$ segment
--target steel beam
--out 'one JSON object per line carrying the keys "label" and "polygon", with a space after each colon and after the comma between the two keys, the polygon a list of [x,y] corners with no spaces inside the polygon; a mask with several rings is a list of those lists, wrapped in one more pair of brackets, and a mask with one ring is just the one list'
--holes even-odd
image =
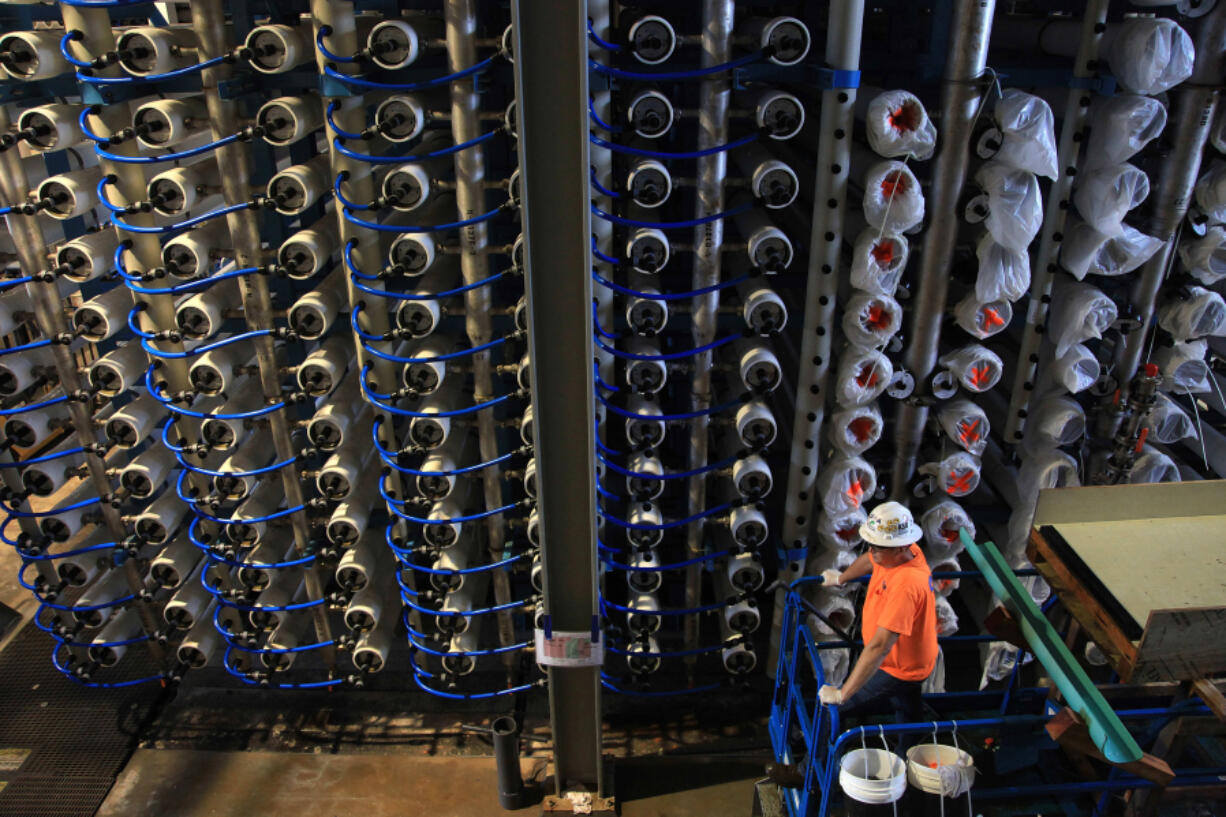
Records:
{"label": "steel beam", "polygon": [[[592,290],[588,122],[587,3],[512,0],[520,162],[533,407],[545,609],[554,631],[590,631],[597,621]],[[600,688],[599,667],[550,668],[548,673],[558,795],[575,790],[600,791],[602,785]]]}

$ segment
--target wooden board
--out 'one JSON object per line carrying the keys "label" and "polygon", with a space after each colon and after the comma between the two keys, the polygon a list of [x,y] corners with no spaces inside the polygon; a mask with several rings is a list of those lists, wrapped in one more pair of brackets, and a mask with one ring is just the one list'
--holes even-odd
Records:
{"label": "wooden board", "polygon": [[1226,608],[1216,607],[1152,611],[1148,619],[1144,634],[1137,649],[1137,660],[1129,679],[1133,684],[1164,680],[1192,680],[1226,674]]}
{"label": "wooden board", "polygon": [[1152,611],[1215,607],[1226,607],[1226,530],[1222,517],[1204,515],[1105,521],[1063,522],[1054,526],[1070,547],[1106,589],[1139,624],[1146,622]]}

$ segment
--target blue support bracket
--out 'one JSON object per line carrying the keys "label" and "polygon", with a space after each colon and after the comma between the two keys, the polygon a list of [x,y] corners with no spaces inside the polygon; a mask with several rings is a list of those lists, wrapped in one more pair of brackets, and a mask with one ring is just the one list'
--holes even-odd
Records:
{"label": "blue support bracket", "polygon": [[733,70],[733,87],[740,91],[745,88],[747,83],[760,82],[787,83],[814,88],[821,90],[854,89],[860,87],[861,71],[838,70],[816,65],[780,66],[769,63],[754,63]]}
{"label": "blue support bracket", "polygon": [[1106,700],[1085,673],[1053,627],[1018,580],[993,543],[976,543],[964,528],[960,530],[960,539],[996,595],[1000,598],[1023,632],[1032,651],[1049,674],[1071,709],[1079,715],[1086,724],[1092,741],[1107,760],[1118,765],[1141,760],[1143,752]]}

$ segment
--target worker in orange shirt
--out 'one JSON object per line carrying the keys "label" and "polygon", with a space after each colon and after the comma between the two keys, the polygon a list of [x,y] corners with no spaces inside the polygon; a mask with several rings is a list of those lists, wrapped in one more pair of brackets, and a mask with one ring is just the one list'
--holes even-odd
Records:
{"label": "worker in orange shirt", "polygon": [[823,573],[823,584],[836,587],[871,573],[861,618],[864,649],[842,687],[823,685],[818,693],[822,704],[839,705],[840,717],[894,712],[897,723],[919,722],[922,710],[921,685],[933,670],[938,656],[936,608],[930,569],[917,544],[923,534],[907,508],[896,502],[886,502],[876,507],[859,531],[870,548],[843,572],[831,568]]}

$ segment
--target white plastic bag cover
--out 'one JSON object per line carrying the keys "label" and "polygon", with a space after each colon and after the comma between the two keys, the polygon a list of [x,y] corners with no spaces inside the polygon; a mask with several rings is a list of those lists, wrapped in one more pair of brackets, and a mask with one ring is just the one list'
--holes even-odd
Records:
{"label": "white plastic bag cover", "polygon": [[1045,447],[1071,445],[1085,436],[1086,418],[1084,410],[1078,402],[1067,396],[1050,396],[1039,401],[1026,425],[1027,446],[1033,448],[1036,444]]}
{"label": "white plastic bag cover", "polygon": [[1203,284],[1210,286],[1226,278],[1226,229],[1218,225],[1207,228],[1205,236],[1183,241],[1179,247],[1179,257],[1186,271]]}
{"label": "white plastic bag cover", "polygon": [[1161,240],[1144,234],[1127,224],[1121,224],[1119,235],[1109,237],[1095,229],[1088,223],[1073,219],[1065,231],[1065,238],[1060,251],[1060,261],[1063,267],[1079,280],[1083,280],[1087,274],[1116,276],[1132,272],[1151,258],[1164,244]]}
{"label": "white plastic bag cover", "polygon": [[1097,231],[1108,237],[1120,235],[1123,218],[1128,212],[1142,203],[1148,195],[1150,188],[1148,176],[1144,172],[1130,164],[1124,163],[1105,167],[1079,175],[1076,189],[1073,196],[1074,203],[1082,219]]}
{"label": "white plastic bag cover", "polygon": [[1162,304],[1158,310],[1158,324],[1178,341],[1186,341],[1205,336],[1219,336],[1226,335],[1226,302],[1220,294],[1197,286],[1189,286],[1187,298],[1173,297]]}
{"label": "white plastic bag cover", "polygon": [[[819,575],[827,569],[833,569],[844,570],[856,560],[857,554],[848,547],[841,544],[834,547],[828,547],[813,555],[808,561],[806,571],[809,575]],[[848,589],[850,585],[843,585],[837,588],[833,587],[828,587],[823,584],[823,588],[828,591],[837,592]]]}
{"label": "white plastic bag cover", "polygon": [[1003,362],[997,354],[978,344],[970,344],[943,356],[939,360],[940,365],[948,370],[964,389],[976,393],[988,391],[999,382],[1003,371]]}
{"label": "white plastic bag cover", "polygon": [[[856,509],[842,514],[832,514],[824,513],[820,514],[817,529],[819,540],[829,548],[848,552],[862,541],[859,532],[860,525],[867,521],[867,514],[861,509]],[[852,559],[856,558],[853,553]]]}
{"label": "white plastic bag cover", "polygon": [[836,456],[821,468],[816,483],[826,514],[839,516],[860,509],[864,500],[872,495],[876,489],[876,472],[872,465],[860,457],[846,457]]}
{"label": "white plastic bag cover", "polygon": [[1016,479],[1019,503],[1013,510],[1008,523],[1008,546],[1006,555],[1024,554],[1033,520],[1039,492],[1041,488],[1076,487],[1080,485],[1077,460],[1060,449],[1050,448],[1026,452]]}
{"label": "white plastic bag cover", "polygon": [[993,158],[1012,167],[1055,180],[1058,173],[1057,151],[1054,133],[1054,118],[1047,101],[1013,88],[1006,89],[994,108],[994,118],[1002,135],[1001,146]]}
{"label": "white plastic bag cover", "polygon": [[949,601],[944,596],[938,596],[936,600],[935,609],[938,635],[943,637],[955,634],[958,628],[958,617]]}
{"label": "white plastic bag cover", "polygon": [[901,329],[902,315],[902,308],[892,296],[879,294],[856,294],[849,298],[845,306],[842,322],[843,333],[847,341],[855,346],[865,348],[882,348]]}
{"label": "white plastic bag cover", "polygon": [[894,372],[893,366],[888,357],[878,351],[848,347],[841,356],[836,387],[836,400],[841,407],[849,408],[863,405],[873,401],[885,391]]}
{"label": "white plastic bag cover", "polygon": [[913,93],[903,90],[881,92],[868,103],[865,120],[867,140],[873,151],[884,158],[902,158],[908,155],[917,160],[928,160],[933,154],[936,142],[936,128],[931,121],[923,104]]}
{"label": "white plastic bag cover", "polygon": [[921,683],[921,694],[926,695],[941,694],[946,692],[946,676],[944,655],[942,649],[938,646],[938,655],[932,671],[926,679]]}
{"label": "white plastic bag cover", "polygon": [[1226,222],[1226,162],[1215,161],[1210,164],[1208,169],[1202,173],[1195,186],[1193,195],[1197,206],[1209,219],[1210,223],[1219,223]]}
{"label": "white plastic bag cover", "polygon": [[1090,284],[1059,280],[1053,289],[1048,327],[1050,336],[1056,347],[1056,355],[1062,355],[1073,345],[1091,339],[1099,339],[1119,315],[1116,304],[1100,290]]}
{"label": "white plastic bag cover", "polygon": [[930,554],[931,560],[950,557],[963,549],[959,533],[959,528],[966,528],[971,537],[975,537],[975,525],[961,505],[950,499],[944,499],[931,507],[921,515],[919,522],[924,531],[925,550]]}
{"label": "white plastic bag cover", "polygon": [[1134,18],[1111,24],[1106,56],[1112,74],[1125,89],[1139,94],[1156,95],[1171,89],[1191,76],[1194,62],[1194,46],[1188,34],[1173,21],[1165,18]]}
{"label": "white plastic bag cover", "polygon": [[985,231],[977,245],[978,270],[975,287],[975,298],[984,303],[1001,300],[1015,302],[1029,291],[1031,279],[1029,253],[1010,250],[996,242],[990,232]]}
{"label": "white plastic bag cover", "polygon": [[873,446],[880,440],[883,428],[883,420],[881,412],[874,402],[866,405],[839,411],[833,414],[830,419],[830,434],[832,444],[842,453],[849,456],[859,455]]}
{"label": "white plastic bag cover", "polygon": [[1197,433],[1193,420],[1176,402],[1160,392],[1155,403],[1146,419],[1146,426],[1152,439],[1159,443],[1170,444],[1186,438],[1195,437]]}
{"label": "white plastic bag cover", "polygon": [[925,203],[918,180],[906,165],[897,161],[885,161],[873,165],[866,174],[864,184],[863,212],[866,220],[872,227],[887,233],[903,233],[919,225],[924,219]]}
{"label": "white plastic bag cover", "polygon": [[1007,328],[1013,317],[1013,309],[1009,301],[1002,299],[984,303],[979,301],[974,293],[969,293],[955,306],[954,313],[957,325],[975,338],[982,340],[992,336]]}
{"label": "white plastic bag cover", "polygon": [[1160,346],[1154,349],[1150,360],[1157,365],[1166,382],[1167,388],[1178,393],[1201,393],[1209,390],[1209,366],[1204,360],[1209,346],[1203,339],[1184,343],[1177,342],[1169,346]]}
{"label": "white plastic bag cover", "polygon": [[942,406],[938,414],[938,421],[945,434],[955,443],[970,453],[980,457],[986,446],[990,429],[989,420],[984,410],[969,400],[963,398],[950,401]]}
{"label": "white plastic bag cover", "polygon": [[985,225],[997,243],[1011,250],[1021,252],[1026,250],[1041,228],[1043,217],[1043,203],[1037,179],[1033,173],[1011,167],[1000,161],[990,161],[981,166],[975,176],[975,181],[987,194],[989,212],[985,219]]}
{"label": "white plastic bag cover", "polygon": [[940,491],[953,497],[967,496],[977,488],[980,481],[981,466],[978,458],[964,451],[959,451],[937,462],[924,463],[917,469],[921,474],[933,477]]}
{"label": "white plastic bag cover", "polygon": [[[960,585],[961,579],[952,577],[932,577],[932,584],[933,589],[938,598],[949,597]],[[929,562],[932,573],[941,573],[958,572],[962,569],[960,564],[955,556],[947,559]]]}
{"label": "white plastic bag cover", "polygon": [[901,236],[881,233],[878,229],[869,227],[861,232],[854,243],[850,273],[850,282],[853,287],[865,292],[893,296],[907,263],[909,248],[906,239]]}
{"label": "white plastic bag cover", "polygon": [[1101,366],[1087,346],[1078,343],[1071,346],[1062,354],[1058,355],[1053,361],[1053,373],[1056,379],[1070,394],[1076,394],[1089,388],[1096,382],[1101,372]]}
{"label": "white plastic bag cover", "polygon": [[1158,100],[1144,95],[1122,93],[1109,97],[1098,97],[1094,103],[1089,139],[1084,162],[1084,170],[1088,171],[1126,161],[1138,152],[1161,133],[1167,122],[1167,111]]}
{"label": "white plastic bag cover", "polygon": [[[996,641],[989,644],[986,649],[986,655],[983,660],[983,674],[981,678],[980,690],[985,689],[990,681],[1001,681],[1011,676],[1020,651],[1018,647],[1002,641]],[[1032,654],[1027,650],[1022,661],[1023,666],[1033,660]]]}
{"label": "white plastic bag cover", "polygon": [[1182,481],[1178,467],[1169,456],[1149,446],[1144,446],[1143,451],[1134,462],[1128,481],[1132,484],[1138,484]]}

